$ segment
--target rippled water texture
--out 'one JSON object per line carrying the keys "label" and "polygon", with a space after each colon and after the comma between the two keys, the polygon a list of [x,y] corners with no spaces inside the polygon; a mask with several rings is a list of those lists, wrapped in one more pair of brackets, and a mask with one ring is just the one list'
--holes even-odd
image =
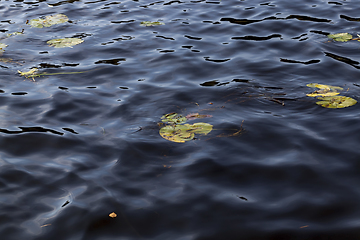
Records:
{"label": "rippled water texture", "polygon": [[[178,1],[116,0],[0,0],[0,42],[8,45],[0,58],[0,237],[5,240],[113,240],[126,239],[205,240],[360,239],[360,123],[360,104],[341,109],[327,109],[316,104],[316,98],[305,96],[314,90],[306,86],[309,82],[344,87],[342,94],[360,101],[360,41],[336,42],[328,38],[327,34],[347,32],[355,36],[360,33],[359,2],[354,0],[325,1],[321,0],[268,1],[250,0],[184,0]],[[213,124],[213,130],[207,135],[196,134],[193,140],[182,143],[168,141],[159,135],[162,115],[174,112],[184,115],[197,113],[212,116],[188,121]],[[29,20],[56,14],[66,14],[70,21],[47,28],[33,28],[25,23]],[[52,48],[45,41],[63,37],[81,38],[84,42],[70,48]],[[30,78],[21,77],[17,71],[27,72],[34,67],[53,75]],[[142,21],[159,21],[165,25],[142,27]],[[20,35],[5,37],[12,32],[24,32]],[[108,215],[116,212],[115,219]]]}

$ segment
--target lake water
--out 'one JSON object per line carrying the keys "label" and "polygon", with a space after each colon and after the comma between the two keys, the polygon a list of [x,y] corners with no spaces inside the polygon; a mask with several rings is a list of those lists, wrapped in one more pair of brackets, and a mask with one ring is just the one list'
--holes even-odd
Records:
{"label": "lake water", "polygon": [[[326,35],[338,33],[360,34],[359,2],[354,0],[325,1],[321,0],[268,1],[262,0],[176,0],[172,1],[126,0],[0,0],[0,43],[8,45],[2,55],[0,65],[0,237],[5,240],[131,240],[135,239],[178,240],[258,240],[360,239],[360,104],[340,109],[325,108],[317,104],[317,98],[306,96],[316,89],[305,86],[311,82],[344,88],[340,94],[360,101],[360,42],[355,40],[344,42],[333,41]],[[213,125],[212,131],[207,134],[194,133],[183,143],[171,142],[158,133],[166,124],[162,122],[161,116],[174,112],[186,116],[199,114],[207,117],[187,120],[187,124],[202,122]],[[70,20],[50,27],[36,28],[26,24],[29,20],[64,13]],[[48,46],[47,41],[59,38],[81,38],[83,42],[72,47],[58,48]],[[37,67],[40,73],[54,74],[34,78],[21,76],[17,71],[26,72]],[[158,21],[164,25],[142,26],[142,21]],[[16,31],[24,34],[7,36]],[[109,217],[113,211],[117,216]]]}

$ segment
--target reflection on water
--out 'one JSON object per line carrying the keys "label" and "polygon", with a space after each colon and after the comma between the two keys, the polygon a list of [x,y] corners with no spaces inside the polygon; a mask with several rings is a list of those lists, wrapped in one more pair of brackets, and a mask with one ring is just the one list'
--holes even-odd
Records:
{"label": "reflection on water", "polygon": [[[317,99],[305,96],[312,91],[305,85],[315,83],[342,87],[345,96],[358,100],[359,41],[335,42],[326,36],[331,33],[348,32],[356,36],[359,27],[358,6],[355,2],[289,1],[150,1],[136,0],[114,1],[69,1],[0,1],[0,43],[5,44],[0,60],[0,166],[0,233],[3,239],[98,239],[198,239],[354,239],[359,238],[360,194],[357,188],[359,177],[358,104],[344,109],[327,109],[316,104]],[[159,130],[163,127],[161,117],[173,112],[186,116],[212,116],[205,119],[190,118],[186,124],[205,122],[214,126],[208,134],[195,134],[193,139],[184,143],[172,142],[160,137]],[[30,20],[63,13],[70,21],[48,27],[36,28],[26,24]],[[55,48],[48,46],[47,41],[61,38],[78,38],[85,41],[70,48]],[[19,76],[35,67],[42,75]],[[160,22],[165,25],[143,26],[145,21]],[[115,218],[108,217],[111,212],[118,214]]]}

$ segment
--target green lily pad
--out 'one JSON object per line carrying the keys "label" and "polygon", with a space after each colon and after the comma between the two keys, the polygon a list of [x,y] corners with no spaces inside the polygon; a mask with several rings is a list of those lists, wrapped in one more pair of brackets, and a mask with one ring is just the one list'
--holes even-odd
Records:
{"label": "green lily pad", "polygon": [[213,126],[207,123],[203,123],[199,122],[201,123],[195,123],[191,125],[190,124],[178,125],[168,125],[160,129],[159,133],[163,138],[173,142],[183,143],[190,140],[194,139],[195,135],[196,134],[200,134],[205,135],[212,131]]}
{"label": "green lily pad", "polygon": [[197,134],[207,135],[208,133],[212,131],[213,127],[213,125],[207,123],[199,122],[200,123],[195,123],[191,125],[189,124],[185,124],[183,125],[188,127],[190,132]]}
{"label": "green lily pad", "polygon": [[323,96],[321,97],[330,96],[335,96],[339,94],[338,90],[339,91],[343,90],[343,88],[334,86],[326,85],[315,83],[309,83],[311,84],[307,84],[306,86],[314,88],[319,88],[319,90],[312,92],[314,93],[307,94],[307,96],[314,97]]}
{"label": "green lily pad", "polygon": [[53,39],[46,42],[50,45],[48,46],[51,46],[57,48],[71,47],[78,44],[82,43],[84,40],[77,38],[65,38],[61,39]]}
{"label": "green lily pad", "polygon": [[158,22],[144,21],[139,24],[142,26],[153,26],[162,25],[166,25],[164,23],[160,22],[156,21]]}
{"label": "green lily pad", "polygon": [[4,51],[4,49],[9,45],[3,44],[5,43],[0,43],[0,52],[3,51]]}
{"label": "green lily pad", "polygon": [[182,116],[183,115],[180,115],[176,113],[171,113],[167,114],[161,117],[162,121],[162,122],[172,124],[181,124],[186,122],[187,120],[187,118]]}
{"label": "green lily pad", "polygon": [[349,97],[343,96],[329,96],[325,97],[319,97],[318,99],[323,101],[319,101],[315,103],[319,105],[320,105],[327,108],[342,108],[349,107],[356,104],[358,102],[354,99]]}
{"label": "green lily pad", "polygon": [[167,140],[174,142],[183,143],[187,141],[189,141],[193,139],[195,135],[194,133],[189,131],[190,130],[188,126],[182,125],[168,125],[162,128],[161,128],[159,132],[161,136],[162,137]]}
{"label": "green lily pad", "polygon": [[45,18],[31,19],[27,24],[33,27],[40,28],[46,27],[50,27],[53,25],[64,23],[68,21],[69,20],[67,16],[63,14],[58,14],[54,15],[46,16]]}
{"label": "green lily pad", "polygon": [[353,38],[351,34],[347,33],[339,33],[337,34],[330,34],[327,36],[335,41],[344,42],[346,42],[352,39]]}

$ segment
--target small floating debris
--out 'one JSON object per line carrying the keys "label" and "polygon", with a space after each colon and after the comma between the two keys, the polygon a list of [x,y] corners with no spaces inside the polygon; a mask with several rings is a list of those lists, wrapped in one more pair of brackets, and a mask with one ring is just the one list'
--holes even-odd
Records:
{"label": "small floating debris", "polygon": [[109,217],[114,218],[118,217],[116,216],[118,215],[114,212],[113,212],[109,214]]}
{"label": "small floating debris", "polygon": [[0,43],[0,52],[3,52],[4,50],[8,45],[4,44],[5,43]]}

